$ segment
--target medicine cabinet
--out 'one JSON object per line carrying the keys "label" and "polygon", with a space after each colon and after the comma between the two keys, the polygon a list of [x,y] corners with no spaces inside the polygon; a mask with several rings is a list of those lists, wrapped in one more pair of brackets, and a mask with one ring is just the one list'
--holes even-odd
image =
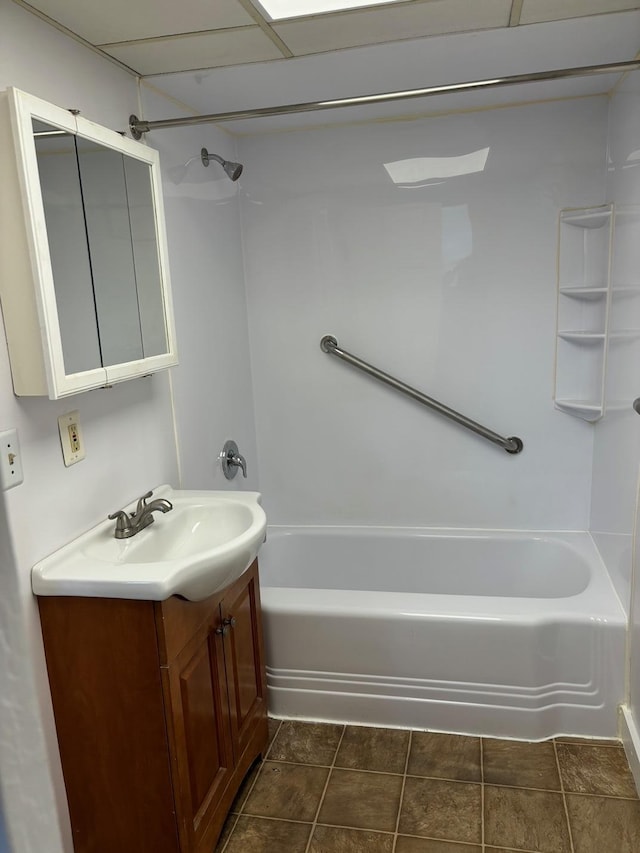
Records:
{"label": "medicine cabinet", "polygon": [[597,207],[561,210],[559,219],[555,405],[559,409],[588,421],[597,421],[607,410],[628,408],[637,388],[628,382],[619,365],[629,362],[628,347],[638,348],[640,340],[640,288],[637,278],[639,252],[635,236],[639,215],[634,208],[603,205]]}
{"label": "medicine cabinet", "polygon": [[46,395],[55,399],[154,372],[177,363],[158,157],[155,150],[14,88],[0,94],[0,182],[0,291],[15,394],[20,395]]}

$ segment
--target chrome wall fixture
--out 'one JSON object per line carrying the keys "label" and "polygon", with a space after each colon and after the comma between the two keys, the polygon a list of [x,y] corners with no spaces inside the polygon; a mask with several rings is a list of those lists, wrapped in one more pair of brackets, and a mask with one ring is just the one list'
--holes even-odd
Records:
{"label": "chrome wall fixture", "polygon": [[622,73],[640,68],[640,59],[631,61],[575,67],[571,68],[440,85],[417,89],[390,92],[320,101],[300,103],[280,106],[150,121],[140,119],[134,114],[129,117],[129,129],[135,139],[141,139],[143,134],[154,130],[207,123],[217,123],[278,115],[283,115],[413,99],[436,95],[467,91],[477,91],[527,83],[580,77],[611,73]]}
{"label": "chrome wall fixture", "polygon": [[515,436],[506,438],[472,420],[412,387],[402,382],[346,351],[339,348],[337,340],[334,336],[326,335],[321,340],[320,345],[323,352],[337,357],[409,397],[503,448],[509,454],[519,454],[523,448],[523,443],[521,439]]}
{"label": "chrome wall fixture", "polygon": [[245,457],[239,451],[237,443],[233,440],[227,440],[224,445],[220,455],[222,470],[226,479],[231,480],[236,476],[238,469],[241,469],[244,477],[247,478],[247,467]]}
{"label": "chrome wall fixture", "polygon": [[206,148],[201,148],[201,160],[204,166],[208,167],[211,160],[218,162],[223,168],[225,172],[231,181],[237,181],[243,170],[243,164],[225,160],[218,155],[210,153]]}

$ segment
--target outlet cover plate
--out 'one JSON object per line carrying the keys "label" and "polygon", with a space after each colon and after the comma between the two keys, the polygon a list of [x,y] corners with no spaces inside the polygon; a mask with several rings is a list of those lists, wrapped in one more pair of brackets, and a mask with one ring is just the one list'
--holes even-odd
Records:
{"label": "outlet cover plate", "polygon": [[3,490],[7,490],[22,483],[24,479],[22,467],[22,460],[17,431],[16,429],[12,429],[0,432],[0,482]]}
{"label": "outlet cover plate", "polygon": [[75,410],[59,417],[58,424],[60,438],[65,466],[68,467],[84,459],[86,455],[79,417],[79,412]]}

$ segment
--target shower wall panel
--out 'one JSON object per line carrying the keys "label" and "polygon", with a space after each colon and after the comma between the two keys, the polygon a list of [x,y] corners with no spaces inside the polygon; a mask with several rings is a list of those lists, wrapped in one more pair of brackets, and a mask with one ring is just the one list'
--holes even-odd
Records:
{"label": "shower wall panel", "polygon": [[632,539],[640,458],[640,422],[631,402],[640,395],[640,377],[638,367],[640,363],[640,72],[627,78],[611,99],[609,117],[607,200],[616,205],[616,224],[612,268],[611,343],[607,365],[606,388],[606,417],[596,425],[595,434],[592,492],[591,531],[611,575],[624,607],[629,610],[632,557]]}
{"label": "shower wall panel", "polygon": [[[219,127],[207,125],[151,132],[147,141],[160,152],[179,362],[171,371],[181,470],[181,486],[188,489],[258,488],[255,432],[239,209],[243,178],[237,184],[231,181],[216,161],[205,167],[199,155],[203,146],[229,160],[236,160],[236,140]],[[234,438],[247,461],[248,477],[227,481],[222,473],[219,455],[226,440]],[[143,85],[142,92],[145,115],[176,115],[177,105]]]}
{"label": "shower wall panel", "polygon": [[[588,528],[594,427],[553,409],[557,226],[559,208],[604,202],[607,101],[603,96],[454,115],[266,134],[239,139],[239,158],[245,162],[241,201],[261,488],[271,523],[404,525],[542,529],[584,529]],[[521,436],[525,451],[515,457],[322,353],[318,343],[324,334],[334,334],[343,347],[505,436]]]}

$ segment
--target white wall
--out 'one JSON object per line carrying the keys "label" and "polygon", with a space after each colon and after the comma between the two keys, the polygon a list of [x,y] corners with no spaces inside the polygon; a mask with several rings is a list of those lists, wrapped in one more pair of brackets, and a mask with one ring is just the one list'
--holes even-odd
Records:
{"label": "white wall", "polygon": [[[3,735],[0,741],[0,853],[10,853],[8,845],[9,828],[14,840],[13,850],[17,850],[15,840],[25,837],[19,815],[25,799],[21,785],[24,778],[24,762],[23,724],[20,718],[31,711],[32,685],[21,676],[24,668],[24,633],[20,611],[13,606],[18,597],[17,584],[17,575],[5,505],[4,494],[0,489],[0,682],[2,686],[3,711],[1,721]],[[27,798],[37,800],[42,793],[37,788],[27,794]],[[47,826],[37,828],[36,834],[46,838]],[[12,809],[11,823],[6,819],[9,805]],[[44,797],[48,798],[49,794],[45,785]]]}
{"label": "white wall", "polygon": [[[184,488],[230,489],[258,489],[257,460],[248,335],[247,314],[238,200],[243,192],[244,175],[236,182],[230,181],[219,164],[213,162],[205,168],[199,155],[202,147],[229,160],[237,160],[235,139],[227,133],[209,124],[191,128],[169,129],[149,134],[149,143],[160,152],[179,351],[180,365],[172,371],[176,416],[180,450],[182,483]],[[219,456],[225,440],[233,438],[247,460],[248,476],[245,481],[239,471],[233,480],[227,482],[222,473]],[[142,90],[145,115],[153,119],[167,109],[167,101],[143,86]],[[171,102],[171,115],[180,115],[180,110]]]}
{"label": "white wall", "polygon": [[[640,507],[637,502],[640,461],[640,419],[631,406],[633,399],[640,396],[640,344],[632,339],[610,362],[608,380],[611,387],[606,396],[620,405],[597,424],[594,457],[592,531],[611,573],[623,605],[630,610],[630,627],[628,643],[629,690],[627,715],[623,723],[623,733],[637,784],[640,784],[640,684],[640,541],[638,534]],[[640,286],[640,158],[640,71],[628,76],[611,100],[609,128],[607,200],[613,201],[626,215],[626,223],[619,228],[614,257],[614,286]],[[625,298],[624,319],[627,328],[640,329],[640,294],[631,294]]]}
{"label": "white wall", "polygon": [[[10,617],[16,638],[12,646],[11,677],[19,682],[3,709],[0,761],[2,765],[2,792],[15,849],[23,853],[55,853],[72,850],[49,699],[36,605],[30,590],[30,569],[32,564],[127,502],[156,484],[178,480],[167,374],[119,385],[108,391],[96,391],[58,402],[14,397],[4,333],[0,331],[0,429],[18,427],[22,451],[25,482],[5,495],[15,557],[8,566],[3,565],[2,629]],[[138,111],[136,79],[7,0],[0,0],[0,88],[12,85],[65,107],[79,108],[85,116],[116,130],[125,129],[129,113]],[[57,415],[78,407],[87,448],[87,460],[67,470],[63,465],[57,430]]]}
{"label": "white wall", "polygon": [[[417,120],[266,134],[239,140],[239,152],[246,165],[242,208],[261,484],[270,523],[330,523],[584,529],[588,527],[593,427],[555,410],[552,403],[555,319],[557,216],[561,207],[597,204],[603,199],[607,101],[595,98]],[[520,435],[526,447],[515,457],[404,399],[321,352],[318,342],[328,332],[345,348],[504,435]],[[490,149],[484,171],[455,177],[423,179],[423,186],[395,186],[383,164],[413,158],[437,158],[427,168],[486,148]]]}
{"label": "white wall", "polygon": [[[640,421],[631,406],[633,399],[640,395],[640,339],[632,338],[611,341],[606,376],[606,416],[595,425],[591,526],[592,534],[606,563],[624,607],[629,610],[632,544],[640,452]],[[628,77],[611,100],[609,118],[608,165],[606,201],[615,203],[617,211],[612,272],[613,295],[610,324],[613,331],[640,329],[640,294],[618,289],[639,286],[640,250],[640,120],[640,73]]]}

